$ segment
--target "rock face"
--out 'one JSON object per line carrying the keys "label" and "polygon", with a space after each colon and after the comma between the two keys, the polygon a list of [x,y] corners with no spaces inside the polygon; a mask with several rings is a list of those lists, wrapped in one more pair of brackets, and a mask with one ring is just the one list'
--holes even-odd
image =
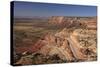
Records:
{"label": "rock face", "polygon": [[46,43],[44,44],[46,45],[42,47],[39,51],[39,53],[41,53],[45,55],[46,56],[47,55],[51,55],[52,56],[56,54],[57,54],[60,58],[65,60],[65,59],[69,61],[75,60],[74,59],[74,58],[69,46],[69,44],[67,40],[67,32],[66,34],[67,30],[65,29],[60,32],[53,35],[54,34],[49,34],[45,36],[44,40],[42,42]]}
{"label": "rock face", "polygon": [[64,17],[65,16],[55,16],[57,17],[53,16],[51,18],[50,16],[49,23],[54,24],[62,24],[64,20],[63,21]]}
{"label": "rock face", "polygon": [[[77,37],[78,34],[74,32],[72,33],[70,33],[65,27],[63,30],[54,34],[48,34],[43,38],[45,39],[41,41],[42,44],[43,42],[45,46],[41,47],[39,51],[37,52],[46,56],[50,55],[48,56],[52,56],[56,54],[61,58],[61,59],[69,61],[74,61],[76,58],[76,60],[80,60],[84,61],[90,59],[88,56],[87,54],[86,56],[86,54],[81,51],[83,51],[89,48],[83,47],[82,47],[77,39],[78,35]],[[96,53],[94,48],[92,48],[91,51],[94,51],[92,52]]]}
{"label": "rock face", "polygon": [[96,28],[96,26],[97,18],[95,17],[74,17],[60,16],[52,16],[51,18],[50,16],[49,23],[52,24],[57,25],[65,27],[79,27],[79,28],[83,26],[90,28]]}
{"label": "rock face", "polygon": [[60,16],[52,16],[51,18],[50,16],[49,23],[54,24],[62,25],[61,24],[63,25],[68,24],[69,24],[69,25],[73,23],[77,23],[76,20],[77,22],[77,17],[72,17]]}

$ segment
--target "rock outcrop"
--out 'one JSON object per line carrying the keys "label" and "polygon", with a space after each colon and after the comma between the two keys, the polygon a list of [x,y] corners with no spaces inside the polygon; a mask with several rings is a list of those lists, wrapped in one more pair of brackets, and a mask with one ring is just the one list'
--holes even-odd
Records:
{"label": "rock outcrop", "polygon": [[54,16],[50,17],[48,22],[51,24],[52,24],[64,27],[80,27],[78,28],[82,27],[95,28],[96,28],[96,26],[97,18],[95,17],[75,17],[61,16]]}
{"label": "rock outcrop", "polygon": [[42,44],[43,42],[45,46],[42,46],[38,52],[39,53],[44,54],[42,55],[48,56],[48,55],[52,56],[56,54],[62,59],[69,61],[71,61],[75,60],[75,59],[84,61],[90,59],[87,57],[89,56],[84,53],[83,54],[81,50],[85,50],[85,48],[81,46],[78,40],[77,39],[78,35],[77,37],[78,34],[74,32],[72,32],[70,33],[65,27],[63,30],[54,34],[50,33],[52,34],[48,34],[43,38],[45,39],[41,41]]}

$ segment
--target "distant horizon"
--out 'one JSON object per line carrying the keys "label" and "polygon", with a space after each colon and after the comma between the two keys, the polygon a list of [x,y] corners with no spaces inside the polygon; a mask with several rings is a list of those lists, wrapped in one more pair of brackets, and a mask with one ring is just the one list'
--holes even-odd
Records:
{"label": "distant horizon", "polygon": [[65,4],[58,4],[48,3],[44,3],[30,2],[15,1],[13,1],[14,5],[14,15],[15,19],[17,17],[23,17],[27,18],[31,17],[29,18],[34,17],[43,17],[58,16],[70,16],[85,17],[97,17],[97,7],[95,6],[79,5]]}
{"label": "distant horizon", "polygon": [[[42,17],[40,18],[45,17],[54,17],[52,16],[30,16],[32,17],[24,16],[25,17],[21,16],[14,16],[14,18],[37,18]],[[96,16],[57,16],[60,17],[98,17]],[[56,16],[55,15],[55,17],[56,17]]]}

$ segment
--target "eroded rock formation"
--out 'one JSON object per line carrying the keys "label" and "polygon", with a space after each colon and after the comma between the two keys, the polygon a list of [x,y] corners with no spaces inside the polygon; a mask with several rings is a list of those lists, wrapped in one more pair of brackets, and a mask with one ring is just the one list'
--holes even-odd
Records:
{"label": "eroded rock formation", "polygon": [[[28,50],[27,52],[22,53],[25,54],[23,55],[27,54],[28,51],[30,52],[32,53],[32,57],[36,58],[33,56],[36,54],[42,54],[43,56],[38,60],[43,60],[41,61],[35,61],[37,62],[34,62],[38,64],[43,62],[44,57],[45,58],[48,59],[48,55],[50,57],[57,55],[58,58],[59,56],[59,58],[68,62],[77,61],[85,61],[96,60],[97,58],[97,52],[96,48],[97,50],[96,41],[96,29],[87,29],[90,28],[96,28],[96,22],[95,20],[97,19],[89,18],[90,19],[86,18],[72,17],[56,16],[57,17],[53,16],[55,17],[51,17],[49,21],[50,24],[54,24],[60,26],[58,25],[65,27],[60,29],[62,30],[58,31],[58,30],[55,32],[49,32],[46,34],[35,43],[34,45],[27,49]],[[27,56],[24,57],[23,57],[15,64],[28,64],[33,63],[31,58],[26,58]],[[87,25],[87,28],[85,28],[86,26],[84,28],[80,28],[85,25],[83,24]],[[24,61],[23,62],[24,58],[25,60],[29,60],[29,63]],[[76,27],[77,28],[72,28],[72,27]],[[26,39],[25,41],[27,41]],[[68,26],[70,27],[67,27]]]}
{"label": "eroded rock formation", "polygon": [[87,56],[84,52],[83,54],[81,50],[85,50],[85,48],[83,48],[80,44],[77,39],[77,34],[78,36],[77,32],[75,35],[75,32],[71,33],[68,33],[68,31],[65,27],[63,30],[53,35],[54,34],[48,34],[43,38],[45,39],[40,42],[42,42],[46,45],[42,47],[41,47],[39,51],[37,52],[41,53],[46,56],[47,55],[51,55],[58,54],[60,58],[65,59],[69,61],[72,61],[76,59],[79,60],[83,60],[84,61],[89,59],[88,54]]}

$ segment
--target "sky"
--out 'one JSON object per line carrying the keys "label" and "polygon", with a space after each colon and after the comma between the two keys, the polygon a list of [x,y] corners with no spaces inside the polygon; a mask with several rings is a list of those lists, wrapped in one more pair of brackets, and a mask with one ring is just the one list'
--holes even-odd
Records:
{"label": "sky", "polygon": [[69,4],[71,5],[67,4],[57,4],[43,3],[29,2],[15,1],[14,2],[14,17],[28,17],[41,16],[42,18],[42,16],[46,17],[51,16],[97,16],[97,7],[95,6],[88,6],[84,5],[86,6],[78,5],[73,5]]}

